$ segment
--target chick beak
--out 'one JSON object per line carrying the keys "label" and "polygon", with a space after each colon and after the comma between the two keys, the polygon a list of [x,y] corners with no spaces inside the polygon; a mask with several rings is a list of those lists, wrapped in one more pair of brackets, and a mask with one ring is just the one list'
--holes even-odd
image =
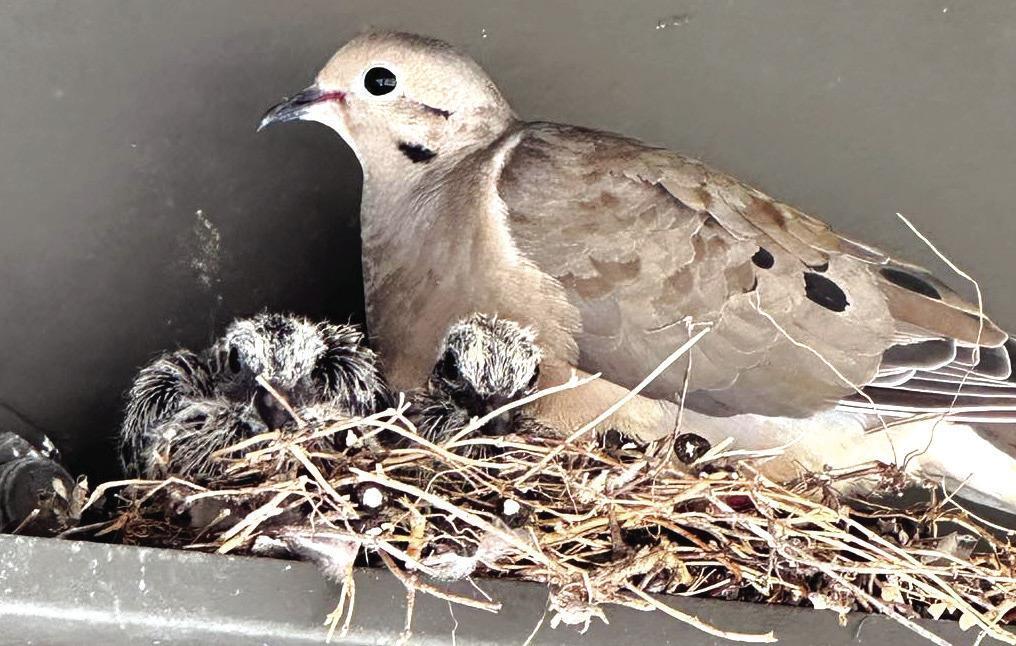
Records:
{"label": "chick beak", "polygon": [[[262,420],[270,430],[283,428],[289,422],[294,421],[292,417],[286,409],[273,394],[263,387],[259,386],[255,392],[254,401],[255,408]],[[287,394],[281,393],[284,397]]]}
{"label": "chick beak", "polygon": [[[501,436],[509,433],[513,430],[514,424],[514,410],[510,410],[500,414],[489,420],[485,426],[485,430],[486,434],[494,436]],[[494,397],[484,401],[482,413],[484,415],[488,414],[502,407],[510,401],[506,398],[500,397]]]}
{"label": "chick beak", "polygon": [[494,436],[502,436],[510,433],[513,429],[513,418],[511,412],[505,412],[490,420],[487,424],[488,434]]}
{"label": "chick beak", "polygon": [[258,127],[259,131],[273,124],[299,120],[315,105],[322,102],[335,100],[341,102],[345,101],[345,93],[340,91],[327,91],[320,89],[316,84],[311,86],[273,106],[263,116]]}

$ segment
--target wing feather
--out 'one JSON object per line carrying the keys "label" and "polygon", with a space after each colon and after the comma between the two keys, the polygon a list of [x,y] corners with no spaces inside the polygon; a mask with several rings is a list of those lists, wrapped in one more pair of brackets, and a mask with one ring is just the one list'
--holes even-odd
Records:
{"label": "wing feather", "polygon": [[[1011,351],[999,349],[1009,337],[960,295],[919,267],[898,261],[871,246],[836,235],[827,225],[697,161],[611,134],[552,124],[528,124],[506,160],[498,185],[513,237],[521,253],[561,284],[582,317],[579,368],[600,372],[619,385],[632,387],[689,337],[686,319],[714,326],[690,353],[690,405],[706,412],[806,416],[839,405],[852,408],[857,387],[865,387],[903,415],[929,410],[952,398],[925,383],[966,374],[974,345],[981,346],[979,361],[967,377],[972,388],[1010,377]],[[650,396],[674,400],[689,367],[685,360],[662,375],[647,391]],[[963,401],[964,414],[983,413],[981,404]],[[1008,416],[1007,402],[983,405]]]}

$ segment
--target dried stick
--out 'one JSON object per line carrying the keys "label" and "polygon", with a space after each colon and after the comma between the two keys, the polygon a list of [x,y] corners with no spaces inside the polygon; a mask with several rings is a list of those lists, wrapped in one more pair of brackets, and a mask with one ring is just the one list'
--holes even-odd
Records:
{"label": "dried stick", "polygon": [[539,471],[577,439],[596,427],[615,413],[626,404],[633,399],[645,388],[687,352],[706,334],[713,328],[707,324],[704,328],[690,338],[662,362],[645,378],[634,388],[630,390],[620,399],[595,418],[573,433],[539,462],[515,481],[515,486],[519,486]]}
{"label": "dried stick", "polygon": [[379,556],[390,572],[400,580],[407,589],[414,589],[449,602],[497,614],[502,607],[501,603],[467,597],[443,590],[422,581],[417,575],[407,573],[400,569],[390,556],[382,552]]}
{"label": "dried stick", "polygon": [[659,601],[644,591],[631,584],[627,584],[626,589],[640,598],[653,608],[662,612],[673,618],[690,625],[708,634],[733,641],[753,643],[774,643],[778,641],[773,632],[760,634],[725,631],[709,624],[692,615],[687,614]]}

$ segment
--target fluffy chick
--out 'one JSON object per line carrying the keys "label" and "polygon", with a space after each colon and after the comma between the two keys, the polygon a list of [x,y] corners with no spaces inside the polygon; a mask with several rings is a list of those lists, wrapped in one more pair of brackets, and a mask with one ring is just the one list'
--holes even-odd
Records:
{"label": "fluffy chick", "polygon": [[330,409],[354,416],[371,414],[388,401],[389,397],[374,352],[365,346],[363,335],[356,327],[325,322],[316,324],[299,317],[267,313],[233,322],[214,349],[213,358],[217,393],[231,401],[251,401],[268,428],[281,428],[293,421],[281,403],[256,380],[259,375],[297,411],[307,411],[313,416]]}
{"label": "fluffy chick", "polygon": [[[512,321],[478,313],[453,325],[442,342],[437,360],[425,390],[414,395],[411,417],[421,435],[436,444],[449,439],[469,424],[474,417],[482,417],[507,404],[532,394],[537,385],[542,354],[535,341],[535,332]],[[480,435],[497,436],[519,430],[531,421],[516,408],[496,416],[479,429]],[[471,449],[477,449],[484,445],[475,445]]]}
{"label": "fluffy chick", "polygon": [[220,475],[221,466],[210,455],[253,435],[288,426],[295,420],[261,382],[259,376],[284,398],[299,415],[319,419],[370,414],[389,400],[374,353],[363,345],[363,336],[354,326],[311,322],[303,318],[280,314],[264,313],[232,322],[221,340],[200,355],[183,349],[160,358],[141,370],[129,393],[126,414],[121,430],[121,456],[126,473],[149,479],[171,475],[203,482]]}

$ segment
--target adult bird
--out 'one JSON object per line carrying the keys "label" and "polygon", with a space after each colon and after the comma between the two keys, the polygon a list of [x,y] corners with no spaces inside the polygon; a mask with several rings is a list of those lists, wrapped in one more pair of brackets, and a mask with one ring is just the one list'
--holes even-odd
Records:
{"label": "adult bird", "polygon": [[770,476],[790,479],[802,468],[846,467],[872,460],[895,462],[915,473],[943,479],[970,497],[1016,510],[1016,386],[1012,378],[1013,343],[1006,333],[928,271],[832,231],[828,225],[698,161],[618,135],[561,124],[520,121],[491,79],[474,61],[443,42],[410,34],[372,31],[350,40],[320,71],[314,84],[269,110],[260,126],[299,119],[324,123],[345,139],[363,166],[361,229],[368,325],[395,387],[406,389],[423,385],[442,335],[452,322],[474,311],[492,312],[537,330],[544,354],[541,384],[561,383],[573,370],[603,373],[600,381],[541,401],[535,413],[553,427],[570,432],[622,396],[690,338],[691,322],[712,327],[695,346],[609,421],[618,430],[650,439],[673,431],[683,390],[686,425],[713,441],[730,435],[744,448],[785,447],[784,457],[765,464]]}

